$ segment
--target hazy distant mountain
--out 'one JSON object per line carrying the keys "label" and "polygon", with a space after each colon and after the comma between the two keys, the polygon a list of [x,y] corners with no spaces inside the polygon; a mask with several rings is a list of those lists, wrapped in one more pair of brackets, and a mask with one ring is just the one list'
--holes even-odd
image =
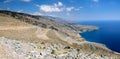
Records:
{"label": "hazy distant mountain", "polygon": [[88,31],[97,30],[98,28],[94,26],[86,26],[70,23],[59,18],[48,16],[38,16],[21,13],[10,11],[4,10],[0,10],[0,59],[37,59],[74,59],[89,59],[87,58],[96,59],[120,59],[120,54],[117,53],[112,51],[104,46],[104,45],[92,42],[89,42],[84,39],[79,33],[81,33],[85,31]]}

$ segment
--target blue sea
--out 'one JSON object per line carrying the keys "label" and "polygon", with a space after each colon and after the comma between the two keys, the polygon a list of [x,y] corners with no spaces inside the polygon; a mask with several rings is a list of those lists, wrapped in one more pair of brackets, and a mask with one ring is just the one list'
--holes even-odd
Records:
{"label": "blue sea", "polygon": [[89,21],[79,22],[79,24],[88,25],[93,25],[99,27],[100,29],[96,31],[87,32],[80,34],[87,40],[93,42],[101,43],[104,44],[110,49],[117,52],[120,52],[120,21],[111,21],[107,20],[109,21]]}

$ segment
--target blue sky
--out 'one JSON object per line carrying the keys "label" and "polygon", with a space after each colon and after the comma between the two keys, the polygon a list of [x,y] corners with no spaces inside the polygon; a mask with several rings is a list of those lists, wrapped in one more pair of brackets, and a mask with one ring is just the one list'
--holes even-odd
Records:
{"label": "blue sky", "polygon": [[71,21],[84,21],[88,20],[86,21],[96,20],[94,21],[99,20],[120,20],[120,0],[0,0],[0,9],[10,10],[19,12],[23,12],[36,15],[48,15],[58,17]]}

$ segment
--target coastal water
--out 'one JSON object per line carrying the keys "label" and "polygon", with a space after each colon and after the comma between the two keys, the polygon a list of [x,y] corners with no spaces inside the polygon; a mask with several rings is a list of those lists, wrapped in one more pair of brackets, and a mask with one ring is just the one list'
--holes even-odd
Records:
{"label": "coastal water", "polygon": [[98,26],[100,29],[96,31],[87,32],[80,34],[87,40],[93,42],[101,43],[104,44],[110,49],[117,52],[120,52],[120,21],[87,21],[83,22],[78,23],[80,24],[87,25],[91,25]]}

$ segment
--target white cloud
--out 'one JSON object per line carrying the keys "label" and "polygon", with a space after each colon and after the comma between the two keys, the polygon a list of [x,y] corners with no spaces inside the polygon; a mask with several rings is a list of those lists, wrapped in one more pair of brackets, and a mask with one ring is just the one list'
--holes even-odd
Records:
{"label": "white cloud", "polygon": [[57,5],[55,2],[54,6],[59,7],[59,6],[63,6],[63,3],[62,2],[58,2]]}
{"label": "white cloud", "polygon": [[19,10],[16,12],[23,12],[23,10]]}
{"label": "white cloud", "polygon": [[40,8],[39,9],[45,12],[59,12],[63,11],[63,8],[60,8],[63,6],[62,2],[58,2],[56,5],[56,3],[53,5],[36,5]]}
{"label": "white cloud", "polygon": [[8,3],[12,1],[13,0],[6,0],[2,3]]}
{"label": "white cloud", "polygon": [[43,15],[43,14],[39,12],[36,12],[32,13],[32,15]]}
{"label": "white cloud", "polygon": [[75,8],[73,7],[69,7],[65,9],[68,11],[71,11]]}
{"label": "white cloud", "polygon": [[63,6],[62,2],[58,2],[58,6]]}
{"label": "white cloud", "polygon": [[93,2],[99,2],[99,0],[93,0]]}
{"label": "white cloud", "polygon": [[73,9],[76,11],[78,11],[82,9],[83,7],[82,6],[78,8]]}
{"label": "white cloud", "polygon": [[32,0],[22,0],[20,1],[26,2],[30,2]]}
{"label": "white cloud", "polygon": [[67,7],[61,2],[57,2],[59,3],[55,3],[52,5],[37,5],[35,6],[39,7],[40,11],[47,12],[60,12],[65,11],[70,12],[74,10],[76,11],[77,10],[83,7],[76,8],[74,7]]}
{"label": "white cloud", "polygon": [[45,5],[41,5],[40,8],[42,11],[47,12],[61,12],[63,10],[60,8],[55,6]]}

